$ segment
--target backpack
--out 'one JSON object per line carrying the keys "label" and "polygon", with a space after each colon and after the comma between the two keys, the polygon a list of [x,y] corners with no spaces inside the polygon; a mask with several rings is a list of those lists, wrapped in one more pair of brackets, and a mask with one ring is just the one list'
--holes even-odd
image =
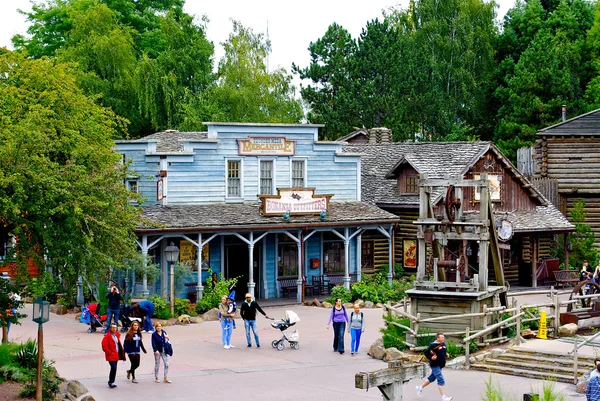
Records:
{"label": "backpack", "polygon": [[[352,320],[352,318],[354,314],[354,310],[352,313],[351,311],[350,319],[350,323]],[[363,316],[363,312],[360,312],[361,320],[362,322]]]}

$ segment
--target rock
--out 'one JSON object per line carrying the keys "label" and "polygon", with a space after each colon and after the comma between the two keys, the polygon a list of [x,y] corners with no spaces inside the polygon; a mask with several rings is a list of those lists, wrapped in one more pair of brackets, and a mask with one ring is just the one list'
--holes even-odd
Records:
{"label": "rock", "polygon": [[368,355],[369,355],[375,359],[377,359],[382,360],[384,358],[386,351],[384,347],[383,349],[383,346],[372,345],[368,351]]}
{"label": "rock", "polygon": [[365,301],[364,303],[364,307],[367,308],[372,308],[374,307],[374,303],[370,301]]}
{"label": "rock", "polygon": [[360,308],[364,308],[365,306],[365,302],[363,300],[359,299],[355,301],[355,305],[356,303],[359,307]]}
{"label": "rock", "polygon": [[353,310],[354,306],[354,304],[349,302],[350,303],[345,303],[344,306],[347,310]]}
{"label": "rock", "polygon": [[51,304],[49,308],[50,312],[54,313],[58,315],[63,315],[68,313],[68,309],[66,306],[59,304]]}
{"label": "rock", "polygon": [[24,303],[29,304],[33,303],[33,298],[31,297],[23,297],[22,299]]}
{"label": "rock", "polygon": [[573,323],[569,323],[567,324],[559,327],[558,333],[559,337],[570,337],[576,334],[578,330],[578,328],[577,324]]}
{"label": "rock", "polygon": [[200,323],[204,322],[203,318],[201,317],[190,317],[190,322],[193,323]]}
{"label": "rock", "polygon": [[478,362],[481,362],[487,358],[488,355],[489,357],[489,353],[485,352],[480,354],[479,354],[475,356],[475,360]]}
{"label": "rock", "polygon": [[470,356],[472,357],[469,358],[469,362],[472,364],[476,362],[476,361],[475,357]]}
{"label": "rock", "polygon": [[507,352],[505,351],[507,350],[499,349],[493,349],[491,352],[491,357],[493,358],[497,358],[501,355]]}
{"label": "rock", "polygon": [[86,395],[88,396],[84,396],[80,401],[95,401],[95,399],[90,395]]}
{"label": "rock", "polygon": [[70,394],[76,399],[88,392],[88,389],[77,380],[72,380],[67,383],[67,390],[69,394]]}
{"label": "rock", "polygon": [[536,337],[535,336],[535,334],[529,327],[521,332],[521,336],[527,339]]}
{"label": "rock", "polygon": [[375,306],[377,308],[382,308],[385,306],[381,303],[376,303]]}
{"label": "rock", "polygon": [[313,306],[313,302],[312,300],[308,300],[304,302],[304,305],[307,306]]}
{"label": "rock", "polygon": [[219,320],[218,316],[219,312],[218,309],[214,308],[206,312],[201,316],[204,322],[205,321],[214,321]]}
{"label": "rock", "polygon": [[585,381],[581,381],[577,383],[576,388],[576,392],[581,394],[585,394],[586,392],[587,386],[589,381],[587,380]]}
{"label": "rock", "polygon": [[461,369],[465,366],[466,362],[466,357],[464,356],[460,356],[456,358],[455,358],[448,362],[447,361],[446,367],[452,369]]}
{"label": "rock", "polygon": [[385,349],[385,351],[383,359],[385,361],[393,361],[405,359],[404,357],[404,353],[403,353],[394,347],[389,348]]}
{"label": "rock", "polygon": [[317,307],[321,307],[322,306],[320,301],[316,298],[313,301],[313,305]]}
{"label": "rock", "polygon": [[180,315],[177,319],[177,323],[180,324],[187,324],[191,323],[190,318],[190,316],[186,314],[182,314],[184,315]]}
{"label": "rock", "polygon": [[81,308],[79,307],[74,307],[71,311],[72,313],[76,313],[77,314],[81,313]]}
{"label": "rock", "polygon": [[327,302],[323,302],[322,305],[323,308],[331,308],[333,307],[331,303]]}

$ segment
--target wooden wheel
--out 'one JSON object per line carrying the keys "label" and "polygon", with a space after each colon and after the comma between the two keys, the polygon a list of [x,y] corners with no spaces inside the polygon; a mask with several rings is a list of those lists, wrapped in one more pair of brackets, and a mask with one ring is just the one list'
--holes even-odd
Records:
{"label": "wooden wheel", "polygon": [[455,220],[457,211],[461,206],[461,200],[457,198],[456,199],[455,188],[453,185],[449,185],[446,191],[445,206],[445,210],[449,221],[452,222]]}
{"label": "wooden wheel", "polygon": [[[582,288],[583,288],[588,285],[592,286],[592,293],[600,293],[600,285],[594,281],[593,280],[589,280],[587,281],[582,281],[577,284],[573,289],[570,295],[569,300],[570,301],[572,300],[574,295],[579,295]],[[568,312],[572,311],[573,307],[573,306],[572,302],[567,305],[567,312]]]}

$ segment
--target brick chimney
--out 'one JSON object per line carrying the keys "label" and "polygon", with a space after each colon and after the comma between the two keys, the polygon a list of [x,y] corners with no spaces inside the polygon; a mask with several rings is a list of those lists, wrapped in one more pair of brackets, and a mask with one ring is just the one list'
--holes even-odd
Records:
{"label": "brick chimney", "polygon": [[390,129],[383,127],[379,127],[375,128],[368,129],[368,142],[372,144],[386,144],[392,142],[392,132]]}

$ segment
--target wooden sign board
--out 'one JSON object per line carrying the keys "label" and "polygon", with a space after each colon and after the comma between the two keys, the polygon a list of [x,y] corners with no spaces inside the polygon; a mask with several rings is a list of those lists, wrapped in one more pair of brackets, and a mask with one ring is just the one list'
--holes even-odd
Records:
{"label": "wooden sign board", "polygon": [[328,211],[329,201],[333,194],[314,195],[315,188],[277,188],[278,195],[258,195],[262,202],[262,214],[266,216],[280,216],[287,212],[291,215],[319,215],[323,210]]}
{"label": "wooden sign board", "polygon": [[296,151],[296,142],[287,140],[285,137],[272,137],[252,136],[245,139],[238,139],[238,154],[246,156],[294,156]]}
{"label": "wooden sign board", "polygon": [[157,200],[162,200],[164,196],[163,195],[163,180],[161,179],[160,178],[157,182]]}

